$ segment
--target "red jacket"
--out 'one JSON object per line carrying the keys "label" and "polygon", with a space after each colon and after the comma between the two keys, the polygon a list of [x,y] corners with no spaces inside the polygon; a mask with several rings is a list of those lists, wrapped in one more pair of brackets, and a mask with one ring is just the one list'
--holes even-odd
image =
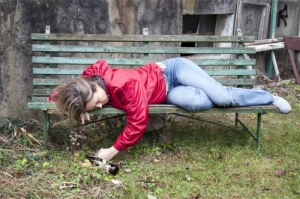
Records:
{"label": "red jacket", "polygon": [[136,144],[147,128],[148,120],[148,104],[160,104],[164,102],[166,98],[166,83],[161,68],[153,63],[142,66],[140,68],[128,69],[112,68],[103,60],[99,60],[94,64],[87,67],[83,72],[82,76],[89,76],[98,75],[102,77],[107,87],[107,93],[109,97],[109,104],[116,108],[126,110],[127,123],[121,135],[117,139],[113,145],[118,150],[123,150]]}

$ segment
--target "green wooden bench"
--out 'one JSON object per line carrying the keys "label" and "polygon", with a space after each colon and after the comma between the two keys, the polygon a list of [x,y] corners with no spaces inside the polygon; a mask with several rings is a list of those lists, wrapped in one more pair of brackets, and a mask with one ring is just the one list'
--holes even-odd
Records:
{"label": "green wooden bench", "polygon": [[[33,66],[33,93],[32,102],[28,102],[28,108],[33,109],[41,109],[44,113],[43,125],[44,137],[44,148],[47,148],[50,114],[57,113],[55,104],[47,102],[48,97],[54,87],[63,83],[70,79],[81,75],[84,68],[100,59],[105,59],[111,67],[138,67],[147,63],[161,61],[167,58],[187,55],[192,60],[200,66],[210,75],[224,85],[242,87],[253,87],[256,83],[255,76],[257,71],[248,66],[255,66],[256,60],[248,57],[255,57],[255,50],[250,48],[244,48],[244,43],[250,43],[255,41],[254,36],[242,36],[238,29],[238,36],[220,36],[216,35],[210,36],[188,35],[148,35],[148,30],[144,29],[142,35],[116,35],[94,34],[50,34],[50,26],[46,26],[45,33],[31,33],[33,55],[32,60]],[[188,112],[183,109],[173,105],[157,104],[159,105],[149,105],[149,114],[156,114],[167,113],[180,115],[200,120],[206,122],[226,127],[248,132],[254,139],[257,143],[258,150],[260,148],[261,130],[261,122],[262,114],[267,113],[280,113],[279,109],[273,105],[230,108],[213,108],[193,114]],[[236,117],[234,125],[221,124],[218,122],[204,120],[198,117],[203,113],[235,113]],[[254,131],[249,128],[239,119],[239,113],[251,113],[257,114],[257,125]],[[118,110],[108,105],[101,109],[91,111],[90,114],[124,114],[124,110]],[[210,47],[181,47],[181,43],[187,43],[212,45]],[[232,47],[221,47],[228,44],[232,44]]]}

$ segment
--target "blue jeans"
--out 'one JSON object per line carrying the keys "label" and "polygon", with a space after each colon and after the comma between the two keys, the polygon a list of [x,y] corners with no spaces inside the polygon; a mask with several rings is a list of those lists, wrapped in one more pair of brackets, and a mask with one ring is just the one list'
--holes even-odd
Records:
{"label": "blue jeans", "polygon": [[216,81],[197,65],[193,62],[184,58],[172,58],[161,62],[167,67],[162,73],[166,76],[168,83],[166,104],[173,104],[183,108],[191,112],[195,112],[211,108],[215,106],[224,107],[235,107],[257,105],[261,105],[272,104],[274,100],[273,95],[266,91],[259,89],[244,89],[240,88],[226,87]]}

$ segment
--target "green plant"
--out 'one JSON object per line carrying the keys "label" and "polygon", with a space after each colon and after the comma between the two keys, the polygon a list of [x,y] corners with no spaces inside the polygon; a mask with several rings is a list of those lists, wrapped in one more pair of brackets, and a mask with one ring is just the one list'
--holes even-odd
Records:
{"label": "green plant", "polygon": [[27,121],[24,119],[17,116],[11,116],[6,118],[5,117],[4,121],[0,122],[0,132],[3,134],[11,133],[13,132],[15,128],[20,127],[22,127],[26,125]]}

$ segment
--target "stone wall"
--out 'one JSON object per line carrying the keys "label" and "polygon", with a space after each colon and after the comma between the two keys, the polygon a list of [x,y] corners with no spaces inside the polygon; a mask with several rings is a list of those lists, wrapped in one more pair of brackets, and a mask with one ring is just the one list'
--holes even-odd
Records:
{"label": "stone wall", "polygon": [[[182,34],[182,19],[184,14],[226,14],[235,12],[237,0],[132,0],[25,0],[0,0],[0,119],[11,115],[15,115],[38,118],[35,111],[27,109],[27,102],[31,101],[32,89],[32,70],[31,55],[32,57],[30,35],[32,32],[39,33],[44,33],[46,24],[51,26],[51,33],[75,33],[98,34],[141,34],[143,28],[149,28],[149,34]],[[300,7],[295,1],[290,0],[286,2],[293,4],[288,8],[292,10],[294,6]],[[295,18],[299,10],[296,10],[293,15]],[[296,22],[299,23],[299,14]],[[289,21],[288,26],[294,23]],[[281,0],[280,5],[286,1]],[[287,20],[294,20],[290,18]]]}

